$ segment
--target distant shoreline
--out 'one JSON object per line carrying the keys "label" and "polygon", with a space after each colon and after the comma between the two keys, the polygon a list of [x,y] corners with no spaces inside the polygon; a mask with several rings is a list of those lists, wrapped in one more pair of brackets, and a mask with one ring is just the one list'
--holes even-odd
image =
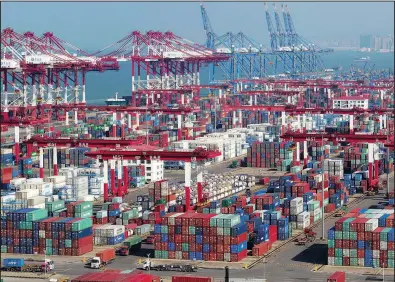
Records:
{"label": "distant shoreline", "polygon": [[363,53],[379,53],[381,54],[394,53],[394,51],[385,52],[373,51],[367,52],[369,51],[360,51],[360,48],[354,47],[325,47],[327,48],[331,48],[338,51],[353,51]]}

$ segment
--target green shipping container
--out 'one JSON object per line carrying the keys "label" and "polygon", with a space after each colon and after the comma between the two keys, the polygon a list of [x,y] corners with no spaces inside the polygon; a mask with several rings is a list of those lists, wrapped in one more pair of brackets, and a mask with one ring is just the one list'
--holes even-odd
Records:
{"label": "green shipping container", "polygon": [[65,239],[65,247],[67,248],[71,248],[72,246],[72,240],[68,239]]}
{"label": "green shipping container", "polygon": [[191,235],[195,235],[195,226],[189,226],[189,234]]}
{"label": "green shipping container", "polygon": [[142,238],[140,236],[134,235],[130,237],[125,240],[123,244],[126,246],[130,247],[129,248],[142,242]]}
{"label": "green shipping container", "polygon": [[1,253],[7,253],[7,245],[2,245],[1,248]]}
{"label": "green shipping container", "polygon": [[78,212],[82,212],[90,210],[92,210],[92,202],[88,201],[89,202],[84,202],[79,204],[75,206],[75,210],[76,214]]}
{"label": "green shipping container", "polygon": [[335,257],[335,266],[342,266],[343,264],[342,257]]}
{"label": "green shipping container", "polygon": [[166,199],[162,198],[158,200],[157,200],[155,204],[157,205],[162,204],[166,204]]}
{"label": "green shipping container", "polygon": [[358,266],[358,259],[356,258],[351,257],[350,260],[350,266]]}
{"label": "green shipping container", "polygon": [[395,266],[395,262],[394,259],[388,259],[388,268],[392,268],[392,270]]}
{"label": "green shipping container", "polygon": [[334,248],[335,246],[335,240],[329,240],[328,238],[328,248]]}
{"label": "green shipping container", "polygon": [[230,199],[225,199],[223,200],[222,201],[222,207],[228,207],[232,206],[232,200]]}
{"label": "green shipping container", "polygon": [[91,210],[86,210],[88,211],[84,211],[80,213],[81,212],[76,212],[75,215],[76,218],[87,218],[92,217],[93,213],[93,211]]}
{"label": "green shipping container", "polygon": [[92,219],[90,218],[84,218],[86,219],[81,219],[77,221],[72,223],[72,231],[80,231],[87,228],[92,227]]}
{"label": "green shipping container", "polygon": [[182,251],[184,252],[188,252],[189,250],[189,244],[187,243],[182,243]]}
{"label": "green shipping container", "polygon": [[162,225],[161,228],[161,233],[166,234],[168,233],[168,226],[164,225]]}
{"label": "green shipping container", "polygon": [[29,222],[35,221],[49,217],[48,216],[48,210],[46,209],[36,209],[38,210],[31,211],[27,213],[26,214],[26,221],[31,221]]}
{"label": "green shipping container", "polygon": [[343,251],[344,250],[340,249],[335,248],[335,257],[343,257]]}
{"label": "green shipping container", "polygon": [[63,209],[65,208],[65,204],[64,200],[60,200],[52,202],[47,202],[46,205],[46,209],[50,212],[59,211],[57,210]]}

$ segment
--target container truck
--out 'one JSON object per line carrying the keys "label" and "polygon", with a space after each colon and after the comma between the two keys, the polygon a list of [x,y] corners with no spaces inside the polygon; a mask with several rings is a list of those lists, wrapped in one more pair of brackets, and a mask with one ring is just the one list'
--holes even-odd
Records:
{"label": "container truck", "polygon": [[48,272],[52,270],[54,270],[54,263],[53,261],[49,259],[41,260],[26,260],[23,258],[7,258],[3,259],[3,264],[1,270],[4,271],[9,271],[30,272]]}
{"label": "container truck", "polygon": [[109,264],[114,261],[116,256],[114,248],[108,248],[110,249],[106,249],[95,254],[97,255],[91,259],[89,263],[90,268],[95,269],[99,269],[108,264]]}
{"label": "container truck", "polygon": [[143,270],[170,271],[189,272],[195,272],[197,271],[197,267],[193,265],[174,265],[162,264],[158,264],[156,265],[152,263],[150,259],[147,259],[143,264]]}
{"label": "container truck", "polygon": [[346,277],[345,272],[338,271],[334,273],[327,279],[327,282],[344,282],[346,281]]}
{"label": "container truck", "polygon": [[141,245],[142,239],[140,236],[133,236],[128,238],[124,241],[123,246],[119,247],[116,251],[116,254],[120,256],[127,256],[135,251],[137,251],[141,249]]}

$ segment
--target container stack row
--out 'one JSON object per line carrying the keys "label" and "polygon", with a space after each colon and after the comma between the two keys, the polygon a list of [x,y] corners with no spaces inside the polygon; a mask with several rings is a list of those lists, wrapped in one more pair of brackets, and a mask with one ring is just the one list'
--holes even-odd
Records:
{"label": "container stack row", "polygon": [[84,219],[69,217],[48,217],[49,213],[47,209],[21,209],[7,213],[6,220],[1,220],[1,238],[2,252],[12,253],[31,254],[63,255],[76,256],[84,254],[93,250],[92,221],[89,217]]}
{"label": "container stack row", "polygon": [[328,264],[338,266],[354,266],[394,268],[394,211],[392,207],[391,209],[355,209],[335,223],[335,226],[328,231]]}

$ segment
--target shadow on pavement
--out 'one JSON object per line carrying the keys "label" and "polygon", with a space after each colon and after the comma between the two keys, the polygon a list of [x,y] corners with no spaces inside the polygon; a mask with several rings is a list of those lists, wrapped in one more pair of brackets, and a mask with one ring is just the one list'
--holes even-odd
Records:
{"label": "shadow on pavement", "polygon": [[153,258],[154,256],[154,250],[151,248],[146,248],[146,246],[142,245],[141,249],[135,251],[134,250],[132,254],[136,256],[139,256],[143,258],[147,258],[147,255],[150,254],[150,258]]}
{"label": "shadow on pavement", "polygon": [[292,258],[292,261],[297,262],[305,263],[320,264],[327,264],[327,245],[322,243],[314,243],[306,247],[300,246],[301,250],[299,254]]}

